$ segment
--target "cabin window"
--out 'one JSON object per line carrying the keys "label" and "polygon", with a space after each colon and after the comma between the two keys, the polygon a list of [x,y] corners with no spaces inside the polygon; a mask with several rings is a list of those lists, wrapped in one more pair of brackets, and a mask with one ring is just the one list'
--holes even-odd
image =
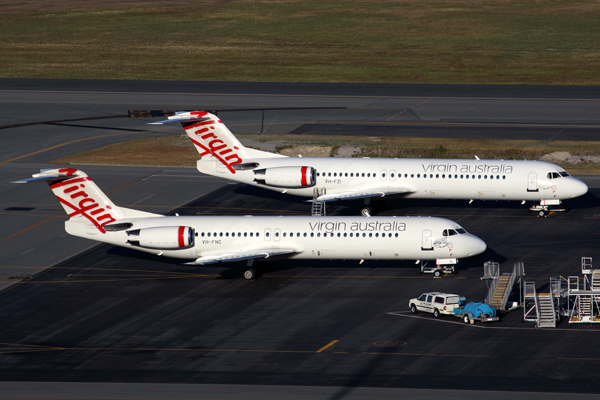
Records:
{"label": "cabin window", "polygon": [[279,237],[279,232],[275,232],[275,237]]}
{"label": "cabin window", "polygon": [[504,181],[506,178],[506,177],[504,174],[502,178]]}
{"label": "cabin window", "polygon": [[310,236],[313,237],[314,237],[314,233],[311,232]]}
{"label": "cabin window", "polygon": [[345,173],[345,177],[348,177],[348,173]]}
{"label": "cabin window", "polygon": [[247,237],[247,232],[244,232],[244,237]]}

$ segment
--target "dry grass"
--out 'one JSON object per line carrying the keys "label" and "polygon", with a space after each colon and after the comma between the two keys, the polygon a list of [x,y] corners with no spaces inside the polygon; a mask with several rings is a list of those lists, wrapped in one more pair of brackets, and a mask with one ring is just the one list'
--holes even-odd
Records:
{"label": "dry grass", "polygon": [[262,1],[172,1],[130,0],[125,2],[90,0],[78,1],[2,1],[0,11],[4,16],[0,29],[3,51],[0,55],[1,76],[14,77],[272,81],[473,83],[552,84],[600,84],[600,2],[588,0],[542,0],[525,2],[518,0],[479,1],[461,0],[351,1],[282,0]]}
{"label": "dry grass", "polygon": [[[482,159],[518,159],[539,160],[543,155],[558,151],[564,151],[580,156],[600,154],[600,142],[558,141],[554,142],[527,140],[505,140],[424,138],[408,137],[377,137],[300,135],[236,134],[242,143],[250,147],[261,149],[261,144],[280,143],[279,149],[288,149],[292,146],[321,146],[327,149],[350,145],[361,149],[356,157],[427,158],[459,158],[468,159],[477,156]],[[155,138],[137,139],[115,144],[55,160],[52,163],[67,164],[71,163],[82,164],[145,165],[181,166],[194,167],[199,156],[185,135]],[[600,173],[600,165],[591,163],[580,164],[559,164],[571,173]]]}

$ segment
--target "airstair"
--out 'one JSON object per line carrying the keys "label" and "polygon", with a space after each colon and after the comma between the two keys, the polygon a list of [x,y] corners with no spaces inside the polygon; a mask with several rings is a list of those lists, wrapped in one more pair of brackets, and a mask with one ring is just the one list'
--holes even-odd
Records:
{"label": "airstair", "polygon": [[541,328],[548,327],[556,328],[557,314],[555,309],[554,304],[552,293],[539,293],[537,303],[539,308],[538,315],[537,327]]}
{"label": "airstair", "polygon": [[557,321],[560,321],[563,309],[560,304],[561,297],[565,297],[566,293],[562,286],[563,278],[559,276],[550,278],[549,292],[545,293],[538,293],[535,286],[535,282],[531,281],[523,281],[522,300],[524,312],[523,321],[535,323],[538,328],[556,327]]}
{"label": "airstair", "polygon": [[493,261],[484,262],[484,275],[483,279],[487,280],[488,286],[488,292],[484,303],[494,308],[499,312],[504,312],[510,295],[511,294],[516,280],[522,278],[524,275],[524,262],[516,262],[514,265],[511,273],[504,273],[500,274],[499,263]]}
{"label": "airstair", "polygon": [[312,216],[325,216],[326,214],[326,205],[324,201],[318,201],[317,198],[322,195],[326,194],[326,188],[314,188],[313,191],[312,210]]}
{"label": "airstair", "polygon": [[568,276],[568,306],[569,324],[580,323],[600,323],[600,270],[594,270],[592,264],[592,257],[582,257],[581,265],[583,277],[573,276]]}

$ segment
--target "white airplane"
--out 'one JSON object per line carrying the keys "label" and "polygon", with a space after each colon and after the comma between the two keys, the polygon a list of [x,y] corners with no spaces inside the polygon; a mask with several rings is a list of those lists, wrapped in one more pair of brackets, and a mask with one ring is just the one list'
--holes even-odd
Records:
{"label": "white airplane", "polygon": [[447,219],[431,217],[373,217],[249,216],[165,216],[116,206],[83,171],[71,168],[42,170],[31,178],[13,182],[18,184],[46,179],[70,219],[65,222],[65,230],[72,235],[167,257],[190,260],[189,265],[202,265],[221,262],[248,260],[248,265],[243,275],[246,280],[256,279],[256,271],[252,264],[254,260],[275,257],[298,259],[397,260],[436,260],[437,277],[442,269],[453,271],[458,259],[481,254],[486,248],[485,242],[466,231],[456,223]]}
{"label": "white airplane", "polygon": [[561,166],[541,161],[511,160],[416,159],[303,157],[289,157],[244,147],[216,116],[207,112],[198,111],[194,112],[179,112],[165,120],[150,124],[181,123],[201,156],[196,168],[203,173],[294,195],[313,198],[313,202],[323,204],[330,201],[365,198],[365,206],[361,212],[364,216],[372,216],[374,211],[370,204],[372,199],[395,195],[408,198],[423,199],[504,200],[532,201],[536,203],[530,209],[537,212],[539,216],[546,216],[553,206],[559,212],[562,201],[583,195],[588,189],[585,183],[571,176]]}

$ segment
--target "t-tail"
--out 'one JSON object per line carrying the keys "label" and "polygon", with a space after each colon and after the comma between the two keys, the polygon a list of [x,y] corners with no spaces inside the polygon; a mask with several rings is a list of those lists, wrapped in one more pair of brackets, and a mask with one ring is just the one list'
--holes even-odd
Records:
{"label": "t-tail", "polygon": [[39,174],[33,174],[31,178],[13,182],[14,183],[26,183],[35,181],[46,180],[55,195],[69,217],[69,222],[82,222],[103,234],[107,232],[104,226],[114,223],[123,218],[158,216],[158,215],[116,206],[92,180],[87,174],[82,171],[72,168],[42,170]]}
{"label": "t-tail", "polygon": [[179,112],[163,121],[153,122],[149,124],[162,124],[180,122],[202,158],[198,163],[198,168],[201,172],[212,173],[226,173],[235,174],[237,170],[251,169],[254,164],[251,160],[261,158],[286,157],[277,154],[246,148],[239,141],[217,116],[203,111],[194,111],[192,112]]}

